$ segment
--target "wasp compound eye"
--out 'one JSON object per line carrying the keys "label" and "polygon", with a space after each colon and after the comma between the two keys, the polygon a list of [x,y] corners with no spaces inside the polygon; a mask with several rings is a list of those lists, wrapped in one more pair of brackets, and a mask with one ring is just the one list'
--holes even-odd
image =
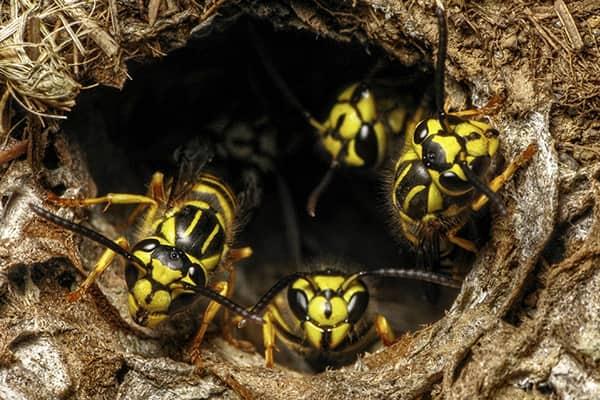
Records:
{"label": "wasp compound eye", "polygon": [[289,288],[288,291],[288,302],[291,309],[295,316],[300,320],[305,320],[308,316],[308,299],[306,295],[303,291],[297,289]]}

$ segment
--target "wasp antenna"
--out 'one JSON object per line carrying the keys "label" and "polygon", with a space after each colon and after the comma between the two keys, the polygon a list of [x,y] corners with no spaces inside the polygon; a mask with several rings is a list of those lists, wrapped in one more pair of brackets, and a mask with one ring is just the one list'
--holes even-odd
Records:
{"label": "wasp antenna", "polygon": [[249,319],[261,324],[264,323],[263,318],[259,315],[251,310],[249,311],[245,309],[245,308],[226,297],[221,295],[213,290],[209,288],[201,286],[194,286],[190,285],[185,288],[191,290],[218,303],[244,318],[244,321]]}
{"label": "wasp antenna", "polygon": [[[269,303],[284,289],[291,283],[297,279],[307,275],[304,273],[297,272],[286,276],[282,278],[273,285],[257,302],[247,313],[256,316],[260,316]],[[239,329],[245,325],[245,318],[238,323]]]}
{"label": "wasp antenna", "polygon": [[462,283],[450,277],[432,272],[422,271],[424,270],[408,269],[399,269],[390,268],[386,269],[381,269],[357,272],[349,277],[342,286],[342,290],[346,290],[351,283],[357,279],[364,276],[372,276],[396,278],[418,280],[433,283],[443,286],[455,288],[460,288]]}
{"label": "wasp antenna", "polygon": [[324,126],[318,122],[306,108],[300,103],[299,99],[295,96],[274,65],[273,61],[268,52],[263,41],[260,36],[256,31],[252,23],[248,23],[248,29],[251,39],[252,44],[259,56],[266,71],[270,76],[277,88],[291,105],[306,119],[309,124],[317,129],[321,133],[325,130]]}
{"label": "wasp antenna", "polygon": [[471,184],[481,193],[488,197],[488,198],[495,206],[499,210],[502,215],[506,215],[506,209],[500,198],[498,194],[490,189],[485,183],[481,181],[479,177],[475,174],[467,164],[465,161],[459,163],[461,169]]}
{"label": "wasp antenna", "polygon": [[317,186],[313,190],[309,196],[307,203],[307,210],[308,214],[312,217],[316,217],[316,207],[321,194],[331,182],[333,178],[335,171],[339,164],[335,162],[330,165],[330,167]]}
{"label": "wasp antenna", "polygon": [[113,241],[101,234],[84,226],[58,216],[34,204],[29,203],[29,206],[36,215],[55,224],[80,235],[89,239],[109,249],[122,256],[129,261],[136,264],[142,268],[145,267],[144,263],[137,257],[123,248]]}
{"label": "wasp antenna", "polygon": [[437,65],[436,63],[435,79],[436,107],[440,122],[444,121],[446,116],[444,108],[445,98],[445,62],[447,54],[447,26],[444,6],[441,0],[436,0],[436,13],[438,20],[439,32]]}

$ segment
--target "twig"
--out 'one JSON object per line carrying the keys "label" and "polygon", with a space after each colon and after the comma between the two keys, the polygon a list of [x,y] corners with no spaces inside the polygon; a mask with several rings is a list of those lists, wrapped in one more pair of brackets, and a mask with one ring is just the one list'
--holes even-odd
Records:
{"label": "twig", "polygon": [[148,25],[153,26],[157,19],[159,10],[161,5],[161,0],[150,0],[149,4],[148,5]]}
{"label": "twig", "polygon": [[9,161],[13,160],[26,152],[28,146],[29,140],[23,140],[13,145],[8,149],[0,151],[0,164],[3,164]]}
{"label": "twig", "polygon": [[581,37],[575,24],[575,22],[572,16],[563,0],[555,0],[554,7],[557,14],[562,24],[574,50],[578,52],[582,49],[584,45]]}
{"label": "twig", "polygon": [[82,9],[72,5],[77,0],[56,0],[64,6],[64,12],[68,14],[73,18],[81,22],[89,31],[89,36],[107,56],[113,57],[118,54],[119,46],[113,38],[97,24],[94,20],[90,19]]}

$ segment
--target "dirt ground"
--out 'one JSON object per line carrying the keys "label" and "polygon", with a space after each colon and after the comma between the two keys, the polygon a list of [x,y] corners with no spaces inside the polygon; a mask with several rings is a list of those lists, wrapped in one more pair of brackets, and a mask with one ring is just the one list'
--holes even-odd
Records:
{"label": "dirt ground", "polygon": [[[173,100],[170,88],[195,87],[197,76],[180,67],[184,63],[201,72],[202,89],[184,92],[204,107],[196,112],[213,113],[230,99],[244,111],[255,93],[238,85],[237,79],[251,62],[247,43],[230,37],[243,38],[243,24],[250,19],[260,26],[280,63],[292,56],[284,72],[311,107],[322,107],[328,99],[319,88],[364,71],[378,56],[426,78],[431,75],[437,52],[437,27],[433,1],[270,1],[100,0],[88,3],[64,0],[29,2],[13,0],[0,3],[0,133],[2,137],[0,199],[0,398],[6,399],[180,399],[236,398],[527,399],[600,399],[600,142],[600,3],[596,1],[446,1],[448,24],[447,95],[450,108],[482,107],[496,95],[503,100],[489,121],[500,132],[502,156],[508,161],[533,142],[539,147],[535,157],[500,194],[509,212],[504,216],[491,211],[489,237],[471,262],[460,293],[444,292],[437,306],[426,305],[416,290],[391,313],[405,313],[410,330],[391,346],[364,356],[346,367],[313,374],[285,368],[265,369],[260,353],[244,353],[215,335],[204,345],[202,370],[188,365],[184,342],[162,338],[124,322],[123,296],[126,291],[119,268],[107,273],[93,294],[74,304],[63,297],[84,272],[90,269],[100,249],[33,216],[27,203],[43,204],[47,190],[70,196],[91,196],[108,190],[142,192],[150,170],[162,167],[160,156],[174,140],[170,128],[189,138],[181,116],[170,117],[185,99]],[[398,253],[394,244],[384,244],[386,229],[365,210],[374,251],[348,254],[357,263],[384,263]],[[358,229],[333,221],[333,232],[320,226],[307,234],[315,244],[323,240],[336,249],[371,247],[349,233]],[[240,301],[247,301],[283,271],[260,272],[254,266],[241,277]],[[116,237],[120,215],[96,213],[87,221],[108,236]],[[61,216],[82,219],[85,212],[62,209]],[[208,89],[207,83],[224,71],[235,74],[216,79],[220,87]],[[354,210],[340,206],[339,218],[348,221]],[[364,207],[365,200],[357,197],[351,207]],[[161,134],[146,133],[156,124]],[[332,193],[346,193],[342,183]],[[167,122],[156,122],[162,112]]]}

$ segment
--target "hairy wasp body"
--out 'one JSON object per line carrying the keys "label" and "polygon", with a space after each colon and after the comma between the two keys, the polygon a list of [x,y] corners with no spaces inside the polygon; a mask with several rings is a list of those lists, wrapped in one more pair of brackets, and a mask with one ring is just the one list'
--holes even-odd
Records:
{"label": "hairy wasp body", "polygon": [[[48,196],[54,204],[71,207],[78,207],[96,204],[138,204],[130,218],[131,222],[139,219],[134,245],[130,248],[128,240],[123,236],[113,241],[90,229],[57,216],[35,205],[31,205],[34,212],[43,218],[83,236],[93,240],[107,248],[98,261],[95,267],[78,289],[68,296],[71,301],[78,300],[110,265],[117,254],[123,256],[127,261],[125,275],[128,291],[128,309],[133,320],[140,326],[155,328],[181,312],[191,308],[202,296],[211,300],[206,307],[191,348],[191,361],[198,362],[200,345],[207,328],[222,305],[240,315],[260,322],[261,318],[249,312],[229,299],[233,288],[233,262],[251,255],[251,248],[232,249],[238,205],[235,195],[225,183],[213,175],[192,171],[193,180],[184,180],[182,175],[165,185],[162,172],[154,173],[146,196],[125,193],[108,195],[96,198],[66,199]],[[213,274],[219,268],[229,273],[229,280],[214,282]]]}
{"label": "hairy wasp body", "polygon": [[503,212],[504,208],[496,193],[515,172],[529,161],[536,152],[536,145],[531,145],[514,160],[497,176],[493,176],[493,168],[500,144],[498,132],[487,123],[463,117],[482,113],[475,110],[471,110],[447,114],[444,109],[444,66],[447,45],[446,21],[443,8],[438,4],[437,14],[440,28],[435,90],[436,98],[437,116],[422,120],[412,131],[407,131],[404,145],[397,156],[392,176],[388,183],[388,197],[395,222],[401,234],[417,251],[418,258],[429,270],[439,267],[441,254],[445,254],[455,245],[472,252],[477,250],[472,241],[456,236],[468,220],[472,212],[480,209],[490,200]]}

